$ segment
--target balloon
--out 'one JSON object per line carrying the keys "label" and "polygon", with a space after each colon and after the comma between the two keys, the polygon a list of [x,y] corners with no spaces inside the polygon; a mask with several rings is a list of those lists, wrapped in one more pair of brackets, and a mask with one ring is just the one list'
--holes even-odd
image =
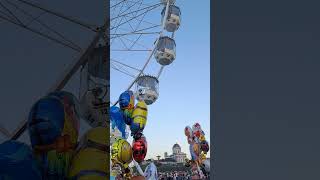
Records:
{"label": "balloon", "polygon": [[190,126],[186,126],[184,130],[186,136],[188,137],[192,137],[193,133],[191,127]]}
{"label": "balloon", "polygon": [[35,159],[34,158],[31,148],[27,145],[23,143],[16,141],[10,140],[0,144],[0,179],[7,180],[29,179],[36,180],[42,180],[41,170],[39,165]]}
{"label": "balloon", "polygon": [[27,123],[28,129],[32,147],[35,153],[36,158],[43,168],[44,176],[48,179],[64,179],[69,169],[71,158],[74,152],[74,149],[78,139],[80,118],[78,112],[78,105],[75,97],[70,93],[62,91],[56,91],[37,101],[32,108]]}
{"label": "balloon", "polygon": [[112,124],[112,128],[113,130],[116,126],[117,128],[122,134],[122,138],[126,138],[126,125],[124,121],[123,114],[119,107],[113,106],[110,108],[110,120]]}
{"label": "balloon", "polygon": [[132,149],[133,155],[133,159],[137,162],[139,163],[143,161],[146,156],[147,152],[147,143],[146,138],[142,135],[139,139],[133,140]]}
{"label": "balloon", "polygon": [[202,141],[200,144],[200,148],[202,152],[203,150],[206,154],[209,150],[209,145],[207,141]]}
{"label": "balloon", "polygon": [[107,132],[107,128],[103,127],[99,127],[88,130],[82,138],[77,149],[77,152],[72,161],[72,164],[69,173],[69,179],[79,180],[83,179],[84,180],[105,180],[108,175],[107,167],[107,163],[106,163],[109,159],[109,153],[108,148],[109,150],[108,142],[109,138],[105,135]]}
{"label": "balloon", "polygon": [[[130,125],[131,124],[130,119],[131,120],[132,115],[134,107],[135,99],[132,91],[129,90],[122,93],[119,98],[119,103],[120,107],[124,114],[125,118],[125,119],[129,119],[125,122],[128,122],[127,124]],[[129,124],[128,123],[130,122],[130,124]]]}
{"label": "balloon", "polygon": [[142,132],[145,127],[147,120],[147,114],[148,112],[146,103],[143,101],[139,101],[136,105],[132,116],[133,120],[130,126],[130,129],[133,135],[139,132]]}
{"label": "balloon", "polygon": [[158,178],[157,168],[154,163],[150,163],[146,168],[144,174],[145,178],[147,179],[145,180],[157,180]]}
{"label": "balloon", "polygon": [[200,149],[199,144],[195,143],[191,144],[190,144],[189,148],[191,156],[191,158],[193,161],[197,161],[199,157],[200,153]]}
{"label": "balloon", "polygon": [[128,164],[132,161],[132,150],[130,145],[126,140],[118,138],[112,145],[111,154],[111,160],[112,158],[113,162],[120,163],[121,165]]}

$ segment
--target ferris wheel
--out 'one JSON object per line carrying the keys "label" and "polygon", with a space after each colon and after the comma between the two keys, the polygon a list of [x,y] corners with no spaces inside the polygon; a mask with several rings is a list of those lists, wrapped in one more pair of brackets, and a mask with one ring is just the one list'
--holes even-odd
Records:
{"label": "ferris wheel", "polygon": [[159,97],[159,79],[165,67],[169,67],[172,62],[176,59],[176,43],[174,39],[175,32],[179,29],[181,22],[181,13],[180,8],[176,5],[175,0],[130,0],[110,0],[110,59],[111,75],[110,80],[112,84],[111,91],[111,102],[114,106],[118,103],[117,96],[123,91],[133,89],[135,98],[139,101],[143,101],[148,105],[155,103]]}

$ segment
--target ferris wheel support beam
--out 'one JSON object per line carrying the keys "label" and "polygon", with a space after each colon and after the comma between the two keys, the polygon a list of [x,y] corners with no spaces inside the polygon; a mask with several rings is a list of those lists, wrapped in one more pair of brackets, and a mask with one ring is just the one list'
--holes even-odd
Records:
{"label": "ferris wheel support beam", "polygon": [[79,20],[75,19],[71,17],[66,16],[62,14],[49,9],[46,7],[45,9],[44,7],[37,4],[33,3],[23,0],[16,0],[22,3],[35,8],[40,9],[46,12],[54,15],[61,18],[73,23],[77,24],[81,26],[91,30],[95,32],[97,32],[97,31],[94,27],[93,29],[93,25],[90,25],[86,23],[82,22]]}
{"label": "ferris wheel support beam", "polygon": [[[158,38],[157,39],[153,48],[146,62],[143,67],[140,71],[138,75],[136,77],[131,83],[126,90],[128,90],[133,86],[136,81],[143,73],[145,69],[149,63],[155,51],[160,37],[162,37],[165,26],[165,21],[163,21],[162,24],[162,29],[160,33]],[[169,5],[170,1],[167,1],[165,15],[164,14],[164,19],[167,19],[169,9]],[[112,105],[114,106],[120,101],[118,100]],[[163,67],[160,68],[163,69]]]}
{"label": "ferris wheel support beam", "polygon": [[[96,34],[86,50],[82,53],[80,57],[73,62],[65,71],[58,80],[49,90],[47,93],[49,93],[56,90],[61,90],[82,65],[88,62],[88,58],[91,53],[94,49],[99,40],[105,33],[105,32],[109,26],[109,22],[107,19],[104,24],[101,28],[99,28]],[[18,127],[11,137],[12,141],[18,139],[27,128],[27,122],[26,120],[22,122],[20,127]],[[24,116],[27,117],[24,119],[27,119],[28,115]]]}

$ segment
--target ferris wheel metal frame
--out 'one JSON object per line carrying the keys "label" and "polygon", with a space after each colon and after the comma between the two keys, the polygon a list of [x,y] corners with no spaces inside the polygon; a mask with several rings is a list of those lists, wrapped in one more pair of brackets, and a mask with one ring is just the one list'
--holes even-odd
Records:
{"label": "ferris wheel metal frame", "polygon": [[[0,19],[24,29],[32,33],[43,37],[53,42],[78,52],[79,56],[70,63],[69,65],[52,86],[47,91],[47,93],[63,89],[67,83],[76,72],[89,61],[88,57],[93,51],[95,47],[101,39],[105,42],[106,51],[109,51],[109,15],[108,8],[105,8],[106,10],[104,14],[104,23],[100,26],[90,24],[73,17],[65,15],[61,13],[39,4],[25,0],[18,0],[12,1],[6,0],[2,0],[0,3]],[[82,48],[67,38],[61,33],[55,30],[51,27],[39,19],[43,14],[48,14],[56,17],[67,22],[72,23],[87,29],[96,33],[86,48]],[[0,131],[3,135],[9,139],[13,140],[17,140],[24,132],[27,128],[27,120],[28,114],[26,114],[24,119],[15,130],[11,133],[5,128],[0,126]],[[35,16],[25,10],[21,8],[21,4],[25,5],[32,8],[42,11],[39,15]],[[57,36],[49,35],[31,26],[32,22],[36,22],[49,31]],[[32,19],[27,22],[23,22],[21,15],[19,16],[14,13],[14,10],[19,12],[30,19]],[[105,7],[109,7],[109,0],[104,0]]]}
{"label": "ferris wheel metal frame", "polygon": [[[152,58],[155,53],[159,40],[163,35],[166,30],[165,28],[166,22],[165,20],[168,18],[169,6],[175,4],[175,0],[161,0],[161,3],[153,5],[137,10],[138,11],[145,10],[143,9],[153,8],[154,6],[161,5],[165,5],[165,12],[163,17],[163,21],[161,23],[161,29],[152,48],[152,49],[148,50],[150,51],[148,56],[147,57],[145,62],[139,70],[139,68],[135,68],[126,64],[122,63],[118,61],[110,59],[112,60],[110,61],[115,61],[120,64],[127,67],[138,71],[138,74],[135,76],[133,76],[124,72],[121,73],[123,73],[132,77],[133,77],[133,79],[125,90],[130,90],[137,81],[144,73],[145,70],[151,61]],[[158,79],[161,75],[166,65],[161,65],[160,69],[157,72],[155,78]],[[117,100],[112,103],[113,107],[114,106],[118,104],[119,100]],[[175,31],[171,32],[171,38],[174,38],[175,33],[176,29]],[[157,26],[152,26],[147,28],[142,29],[142,30],[155,28]],[[130,32],[126,34],[136,33],[134,32]],[[127,21],[131,21],[134,17],[131,19]],[[141,33],[144,34],[150,34],[148,33]],[[142,13],[137,16],[144,14]],[[112,20],[114,18],[111,18],[111,22]],[[120,3],[124,1],[126,0],[119,2]],[[112,43],[109,45],[112,46]],[[122,15],[121,15],[119,16],[124,16]],[[112,39],[112,37],[109,38]],[[121,72],[119,69],[118,70]]]}

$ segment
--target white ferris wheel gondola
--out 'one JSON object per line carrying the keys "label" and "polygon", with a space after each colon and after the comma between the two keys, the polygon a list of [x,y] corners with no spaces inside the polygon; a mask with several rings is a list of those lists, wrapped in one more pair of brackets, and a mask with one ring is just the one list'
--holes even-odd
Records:
{"label": "white ferris wheel gondola", "polygon": [[166,36],[162,36],[164,37],[160,37],[157,44],[155,53],[155,57],[158,63],[162,65],[168,65],[172,63],[175,60],[176,56],[176,45],[174,39],[171,38]]}
{"label": "white ferris wheel gondola", "polygon": [[136,81],[136,87],[135,96],[138,101],[143,101],[148,105],[152,104],[153,103],[158,99],[159,93],[159,82],[157,78],[153,76],[147,75],[143,75],[139,77],[138,77]]}
{"label": "white ferris wheel gondola", "polygon": [[164,25],[164,28],[169,32],[175,32],[179,27],[181,23],[181,13],[180,8],[174,5],[169,5],[169,8],[166,20],[165,17],[166,7],[164,7],[161,13],[162,17],[162,24],[165,19]]}

